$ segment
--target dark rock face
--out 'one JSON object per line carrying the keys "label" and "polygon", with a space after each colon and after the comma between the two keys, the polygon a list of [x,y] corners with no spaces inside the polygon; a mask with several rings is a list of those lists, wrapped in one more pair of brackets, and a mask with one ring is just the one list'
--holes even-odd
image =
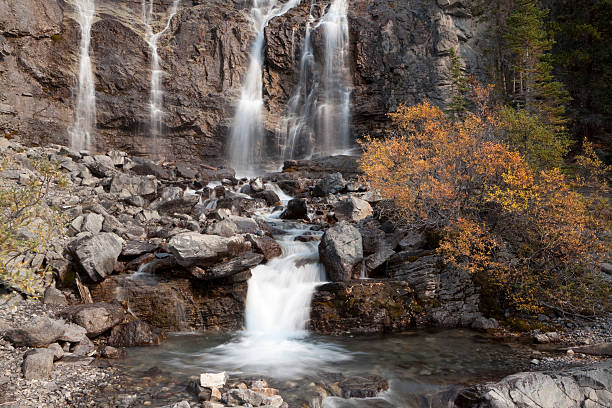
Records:
{"label": "dark rock face", "polygon": [[303,219],[308,220],[308,212],[307,203],[305,199],[301,199],[297,198],[298,199],[293,199],[288,202],[287,207],[283,212],[280,217],[283,219]]}
{"label": "dark rock face", "polygon": [[388,277],[402,280],[410,284],[418,295],[418,299],[425,309],[426,313],[426,320],[419,325],[443,327],[471,326],[474,321],[481,316],[479,310],[479,295],[470,275],[467,271],[444,266],[439,255],[423,255],[421,251],[403,251],[394,255],[389,259],[386,271]]}
{"label": "dark rock face", "polygon": [[313,298],[310,325],[313,330],[326,334],[366,334],[404,330],[415,326],[415,316],[419,314],[419,307],[415,300],[413,291],[407,283],[399,281],[387,281],[367,280],[325,284],[318,288]]}
{"label": "dark rock face", "polygon": [[[414,103],[426,99],[441,104],[447,99],[451,48],[455,48],[466,64],[467,71],[482,75],[488,64],[481,51],[487,48],[484,20],[472,15],[466,2],[377,0],[373,2],[351,3],[349,7],[354,137],[377,131],[388,122],[385,113],[395,109],[402,102]],[[158,50],[164,75],[163,137],[156,141],[156,148],[169,158],[189,162],[196,158],[216,161],[222,156],[243,77],[248,67],[248,54],[254,33],[248,18],[248,5],[241,1],[210,1],[182,2],[166,33],[159,40]],[[73,124],[74,94],[78,78],[80,29],[71,3],[59,0],[0,0],[0,85],[4,91],[0,99],[0,130],[7,135],[17,135],[29,143],[69,143],[68,128]],[[146,43],[140,3],[114,0],[96,0],[97,11],[92,30],[91,52],[96,86],[97,122],[95,142],[98,151],[113,147],[141,155],[151,154],[153,143],[149,135],[150,50]],[[264,106],[269,144],[275,145],[275,133],[295,84],[305,27],[312,0],[269,22],[265,39]],[[155,1],[156,21],[167,19],[169,2]],[[312,36],[314,49],[320,54],[323,47],[323,36],[316,29]],[[328,6],[328,0],[316,5],[319,14]],[[186,169],[185,176],[194,175]]]}

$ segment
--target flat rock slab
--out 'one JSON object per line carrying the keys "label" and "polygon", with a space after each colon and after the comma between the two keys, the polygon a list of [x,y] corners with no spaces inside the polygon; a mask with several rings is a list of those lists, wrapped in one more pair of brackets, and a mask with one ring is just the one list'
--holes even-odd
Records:
{"label": "flat rock slab", "polygon": [[100,303],[87,304],[70,307],[63,311],[64,316],[80,326],[86,328],[88,337],[94,337],[99,335],[119,324],[122,323],[125,317],[125,312],[121,304],[100,302]]}

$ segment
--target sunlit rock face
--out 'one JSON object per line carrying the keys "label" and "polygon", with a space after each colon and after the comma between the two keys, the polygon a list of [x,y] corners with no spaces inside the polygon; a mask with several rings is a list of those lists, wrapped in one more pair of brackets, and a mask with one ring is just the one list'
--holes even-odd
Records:
{"label": "sunlit rock face", "polygon": [[[441,105],[448,97],[449,52],[454,48],[461,56],[468,71],[485,77],[489,63],[483,52],[488,46],[485,23],[459,2],[414,0],[348,1],[347,14],[348,21],[347,70],[350,78],[343,79],[343,84],[350,92],[349,140],[354,140],[364,134],[381,132],[388,122],[385,114],[403,102],[414,103],[427,99]],[[166,31],[158,39],[157,48],[164,92],[160,130],[155,147],[166,159],[223,161],[227,154],[230,134],[242,85],[248,70],[250,52],[256,33],[250,18],[251,2],[212,0],[208,1],[182,0]],[[4,91],[0,98],[0,132],[32,144],[57,143],[70,145],[69,129],[74,126],[80,62],[81,31],[76,0],[0,0],[0,85]],[[154,150],[151,132],[151,79],[152,55],[142,11],[142,1],[95,0],[96,13],[91,29],[90,53],[95,86],[96,108],[92,139],[96,150],[121,149],[140,155],[152,155]],[[291,109],[287,106],[300,84],[300,70],[308,24],[314,71],[324,73],[329,36],[318,22],[330,11],[331,2],[305,0],[285,13],[271,19],[264,31],[262,82],[264,159],[281,157],[283,151],[282,124]],[[167,21],[173,1],[155,0],[151,20],[153,32],[160,32]],[[297,146],[295,155],[306,154],[313,146]]]}

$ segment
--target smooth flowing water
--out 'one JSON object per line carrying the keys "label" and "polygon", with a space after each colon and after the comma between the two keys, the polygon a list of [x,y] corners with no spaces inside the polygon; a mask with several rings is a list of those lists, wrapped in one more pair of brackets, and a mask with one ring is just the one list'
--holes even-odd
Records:
{"label": "smooth flowing water", "polygon": [[241,88],[241,96],[236,109],[229,141],[229,156],[231,166],[241,175],[253,175],[261,163],[264,137],[263,98],[263,60],[264,30],[272,18],[283,15],[292,8],[299,4],[300,0],[290,0],[281,5],[275,0],[253,0],[253,5],[250,13],[255,32],[255,36],[249,56],[249,66]]}
{"label": "smooth flowing water", "polygon": [[315,142],[315,131],[314,121],[318,96],[319,75],[312,46],[311,37],[313,17],[313,3],[305,29],[305,33],[300,61],[298,82],[294,93],[287,103],[287,113],[280,125],[280,139],[282,143],[282,161],[299,157],[304,158],[309,157],[313,150]]}
{"label": "smooth flowing water", "polygon": [[[153,4],[154,0],[142,0],[142,18],[146,28],[146,40],[151,52],[151,71],[150,108],[150,133],[153,138],[152,144],[153,149],[157,149],[157,143],[155,139],[162,136],[163,130],[162,122],[163,118],[163,84],[162,82],[164,73],[160,65],[160,58],[158,52],[158,42],[160,37],[169,29],[171,21],[177,12],[180,0],[174,0],[169,12],[169,16],[165,25],[161,31],[154,33],[153,26],[154,13]],[[154,156],[159,153],[154,150]]]}
{"label": "smooth flowing water", "polygon": [[319,118],[318,122],[319,146],[323,154],[334,154],[349,147],[350,95],[352,85],[349,64],[349,45],[348,0],[333,0],[327,12],[318,25],[323,29],[325,42],[323,71],[322,75],[323,97],[322,103],[318,107]]}
{"label": "smooth flowing water", "polygon": [[76,7],[78,14],[78,20],[81,30],[81,37],[79,51],[79,66],[78,89],[76,96],[76,105],[74,113],[74,121],[73,125],[69,130],[72,148],[76,150],[87,150],[91,149],[93,141],[93,130],[96,120],[96,101],[94,79],[91,59],[90,54],[91,30],[93,23],[96,9],[94,0],[76,0]]}
{"label": "smooth flowing water", "polygon": [[[287,104],[287,111],[279,126],[279,138],[281,145],[281,159],[309,158],[313,155],[331,155],[336,154],[350,147],[350,96],[352,85],[349,60],[348,0],[333,0],[325,13],[315,25],[314,15],[316,3],[312,4],[304,32],[297,85]],[[313,48],[312,37],[313,30],[320,31],[323,42],[322,52],[317,53]]]}
{"label": "smooth flowing water", "polygon": [[[283,233],[275,236],[283,251],[282,256],[254,268],[248,284],[244,330],[232,334],[180,333],[173,335],[160,347],[132,349],[124,363],[135,378],[155,366],[161,370],[165,389],[183,392],[186,379],[204,372],[228,371],[233,377],[248,378],[264,376],[279,390],[290,406],[301,406],[305,403],[326,408],[343,407],[430,407],[453,396],[457,387],[504,376],[519,369],[530,357],[529,350],[517,344],[502,344],[480,334],[465,330],[433,331],[418,331],[385,336],[359,337],[326,337],[307,332],[311,299],[317,286],[325,281],[325,271],[318,259],[317,242],[301,242],[294,239],[306,232],[316,234],[308,224],[279,220],[280,211],[258,215]],[[389,381],[390,389],[376,398],[361,400],[325,399],[322,405],[315,403],[317,387],[321,384],[331,384],[343,377],[364,377],[378,374]],[[272,184],[265,187],[275,190],[279,187]],[[283,194],[282,199],[285,204],[290,197]],[[154,389],[159,386],[146,384]]]}

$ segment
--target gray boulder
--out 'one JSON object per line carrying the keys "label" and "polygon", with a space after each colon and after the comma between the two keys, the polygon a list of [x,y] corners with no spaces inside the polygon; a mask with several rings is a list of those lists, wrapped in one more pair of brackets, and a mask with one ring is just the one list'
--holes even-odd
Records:
{"label": "gray boulder", "polygon": [[464,407],[495,408],[563,408],[586,407],[612,407],[612,361],[606,361],[590,366],[570,369],[559,372],[524,372],[508,376],[497,383],[474,387],[460,393],[455,402],[456,406]]}
{"label": "gray boulder", "polygon": [[53,286],[49,286],[45,291],[43,297],[43,303],[48,305],[61,306],[66,306],[68,303],[65,295],[61,291],[57,289]]}
{"label": "gray boulder", "polygon": [[325,266],[328,274],[331,281],[338,282],[345,282],[355,278],[359,277],[361,271],[363,258],[362,238],[358,229],[351,225],[345,222],[341,222],[330,228],[324,234],[318,247],[320,260]]}
{"label": "gray boulder", "polygon": [[196,195],[185,195],[185,196],[178,198],[162,202],[155,206],[151,206],[152,209],[156,209],[159,213],[163,215],[184,214],[190,214],[194,208],[199,202],[200,197]]}
{"label": "gray boulder", "polygon": [[223,256],[243,252],[245,242],[243,236],[236,236],[231,238],[227,238],[215,235],[202,234],[195,232],[186,232],[174,236],[168,243],[168,247],[176,259],[178,264],[185,267],[194,266],[201,263],[209,263]]}
{"label": "gray boulder", "polygon": [[356,222],[366,218],[372,215],[373,209],[367,201],[354,197],[349,198],[339,202],[334,206],[334,210],[336,218],[341,221],[343,220]]}
{"label": "gray boulder", "polygon": [[83,221],[79,231],[86,231],[95,234],[99,233],[102,229],[103,224],[104,220],[104,216],[94,213],[90,213],[83,216]]}
{"label": "gray boulder", "polygon": [[66,329],[66,323],[62,320],[56,320],[45,317],[37,317],[21,327],[9,329],[5,332],[4,337],[16,346],[41,347],[51,344],[62,338]]}
{"label": "gray boulder", "polygon": [[92,281],[97,282],[102,280],[112,273],[116,262],[122,250],[124,240],[113,233],[101,233],[94,235],[88,235],[75,241],[71,244],[71,248],[80,265]]}
{"label": "gray boulder", "polygon": [[22,368],[24,377],[27,380],[45,379],[49,378],[53,369],[54,354],[53,350],[47,349],[35,349],[29,351],[25,354]]}
{"label": "gray boulder", "polygon": [[126,191],[130,195],[148,196],[157,193],[157,184],[154,178],[136,176],[132,176],[125,174],[119,174],[112,178],[110,186],[110,192],[114,194],[118,194]]}
{"label": "gray boulder", "polygon": [[206,270],[205,279],[217,279],[231,276],[251,268],[259,264],[264,261],[264,257],[262,254],[258,254],[251,252],[246,252],[225,262]]}
{"label": "gray boulder", "polygon": [[218,235],[224,237],[228,237],[226,238],[232,237],[238,234],[238,226],[233,222],[228,219],[223,219],[223,220],[215,222],[206,229],[206,233],[212,235]]}
{"label": "gray boulder", "polygon": [[341,173],[333,173],[326,176],[322,179],[317,182],[314,188],[313,193],[314,196],[322,197],[326,196],[330,194],[335,194],[341,191],[345,187],[346,183],[343,178]]}
{"label": "gray boulder", "polygon": [[93,337],[97,336],[123,322],[125,316],[125,312],[122,306],[116,303],[109,303],[99,302],[101,303],[86,304],[74,306],[63,311],[63,315],[78,325],[86,329],[88,336]]}
{"label": "gray boulder", "polygon": [[246,406],[252,406],[257,407],[262,404],[264,399],[263,396],[251,390],[247,389],[230,389],[227,394],[227,401],[230,406],[244,406],[247,404],[251,404]]}

